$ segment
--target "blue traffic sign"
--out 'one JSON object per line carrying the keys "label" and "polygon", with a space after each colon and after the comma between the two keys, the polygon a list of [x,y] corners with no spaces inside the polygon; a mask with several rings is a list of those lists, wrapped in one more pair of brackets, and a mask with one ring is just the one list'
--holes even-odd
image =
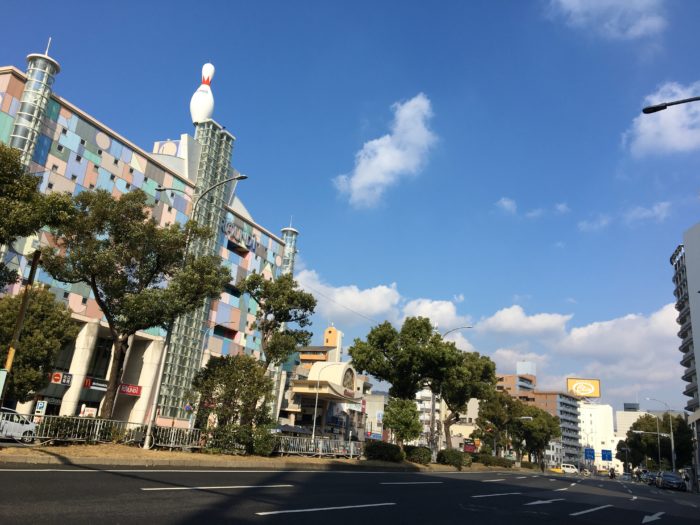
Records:
{"label": "blue traffic sign", "polygon": [[593,448],[585,448],[584,451],[585,456],[584,456],[586,460],[594,460],[595,458],[595,453]]}
{"label": "blue traffic sign", "polygon": [[601,451],[602,455],[602,460],[605,461],[612,461],[612,451],[610,450],[603,450]]}

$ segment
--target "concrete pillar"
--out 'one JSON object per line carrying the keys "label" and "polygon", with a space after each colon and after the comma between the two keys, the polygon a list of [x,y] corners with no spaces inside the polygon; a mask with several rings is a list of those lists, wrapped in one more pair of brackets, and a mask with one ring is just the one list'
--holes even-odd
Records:
{"label": "concrete pillar", "polygon": [[164,347],[164,339],[151,341],[148,345],[143,354],[143,362],[139,376],[138,385],[142,387],[140,397],[135,403],[129,417],[129,421],[139,423],[147,424],[153,401],[153,395],[157,379],[159,365]]}
{"label": "concrete pillar", "polygon": [[99,321],[90,321],[83,326],[78,335],[75,342],[75,347],[69,371],[72,375],[72,381],[70,386],[64,394],[59,413],[59,415],[72,416],[78,414],[78,409],[80,394],[97,342],[99,330]]}

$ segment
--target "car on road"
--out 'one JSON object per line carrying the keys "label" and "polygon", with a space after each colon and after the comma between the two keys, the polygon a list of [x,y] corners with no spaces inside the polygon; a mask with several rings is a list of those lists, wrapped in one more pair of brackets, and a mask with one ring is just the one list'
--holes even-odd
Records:
{"label": "car on road", "polygon": [[662,488],[685,491],[686,489],[686,484],[684,479],[679,475],[673,472],[664,471],[666,472],[660,472],[656,479],[656,487]]}
{"label": "car on road", "polygon": [[27,416],[20,414],[14,410],[3,407],[0,410],[0,439],[15,439],[25,443],[30,443],[34,440],[34,436],[37,425],[33,422]]}
{"label": "car on road", "polygon": [[578,474],[579,472],[578,468],[575,465],[562,463],[561,468],[562,472],[566,474]]}

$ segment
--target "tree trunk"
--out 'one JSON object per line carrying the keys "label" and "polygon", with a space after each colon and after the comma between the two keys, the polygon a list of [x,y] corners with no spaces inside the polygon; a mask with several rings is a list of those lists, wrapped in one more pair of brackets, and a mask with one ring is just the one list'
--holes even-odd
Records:
{"label": "tree trunk", "polygon": [[[457,422],[458,418],[450,411],[447,416],[443,422],[442,422],[446,444],[446,449],[450,450],[452,449],[451,434],[451,429],[450,431],[452,425]],[[439,442],[436,447],[439,449]]]}
{"label": "tree trunk", "polygon": [[129,344],[128,341],[129,335],[113,336],[114,346],[114,350],[112,355],[111,366],[107,388],[100,412],[100,418],[112,419],[118,390],[123,372],[124,363]]}

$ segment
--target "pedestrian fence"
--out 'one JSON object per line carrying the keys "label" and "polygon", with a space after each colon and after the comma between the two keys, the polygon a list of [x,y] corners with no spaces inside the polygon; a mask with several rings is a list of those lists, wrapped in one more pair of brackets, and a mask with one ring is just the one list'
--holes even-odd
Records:
{"label": "pedestrian fence", "polygon": [[[28,444],[36,442],[66,442],[143,444],[146,432],[146,425],[132,422],[83,417],[34,415],[23,415],[12,412],[0,412],[0,439],[12,439]],[[154,446],[173,448],[201,448],[202,434],[199,429],[194,429],[154,426],[153,431]]]}
{"label": "pedestrian fence", "polygon": [[[141,423],[85,417],[33,415],[24,415],[11,412],[0,412],[0,439],[14,440],[27,444],[52,442],[57,443],[113,443],[143,445],[147,428]],[[364,443],[319,437],[315,438],[274,435],[275,443],[274,454],[285,455],[320,456],[358,458],[364,453]],[[194,429],[165,426],[153,426],[153,447],[186,449],[205,448],[209,435],[199,429]]]}
{"label": "pedestrian fence", "polygon": [[277,444],[275,450],[276,454],[285,455],[320,456],[347,457],[350,458],[358,458],[364,453],[364,443],[359,442],[339,440],[337,439],[297,437],[276,435]]}

